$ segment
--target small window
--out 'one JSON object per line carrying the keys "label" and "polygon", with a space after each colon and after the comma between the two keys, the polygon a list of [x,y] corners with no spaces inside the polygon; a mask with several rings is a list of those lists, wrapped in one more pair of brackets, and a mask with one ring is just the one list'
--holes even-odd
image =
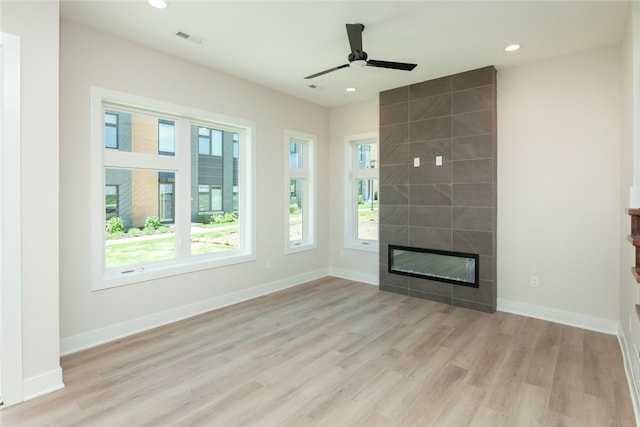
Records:
{"label": "small window", "polygon": [[160,221],[164,223],[173,223],[175,219],[175,173],[161,172],[158,174],[159,196],[159,211],[158,216]]}
{"label": "small window", "polygon": [[378,197],[379,191],[378,166],[378,144],[377,135],[370,135],[347,137],[348,180],[347,195],[347,208],[346,247],[371,251],[378,251]]}
{"label": "small window", "polygon": [[223,154],[223,141],[224,131],[202,127],[198,127],[198,151],[200,155],[215,156],[221,157]]}
{"label": "small window", "polygon": [[315,220],[315,136],[286,130],[285,137],[287,159],[285,200],[286,204],[286,253],[316,248],[315,231],[316,227]]}
{"label": "small window", "polygon": [[118,115],[114,113],[105,112],[104,117],[105,128],[104,129],[104,144],[105,148],[118,149]]}
{"label": "small window", "polygon": [[222,187],[219,185],[199,184],[198,189],[199,211],[204,213],[209,212],[223,211],[223,206]]}
{"label": "small window", "polygon": [[175,156],[175,122],[167,120],[161,119],[158,122],[158,153],[162,155],[166,155]]}

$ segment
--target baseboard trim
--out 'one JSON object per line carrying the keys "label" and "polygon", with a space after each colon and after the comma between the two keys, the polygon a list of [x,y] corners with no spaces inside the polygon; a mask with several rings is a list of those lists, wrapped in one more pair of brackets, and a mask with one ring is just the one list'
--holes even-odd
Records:
{"label": "baseboard trim", "polygon": [[635,417],[637,425],[640,420],[640,400],[638,394],[638,390],[635,385],[635,381],[633,375],[633,369],[631,363],[631,358],[633,355],[629,350],[626,344],[626,339],[622,325],[618,322],[618,339],[623,359],[623,363],[626,376]]}
{"label": "baseboard trim", "polygon": [[264,284],[240,291],[223,295],[150,315],[76,335],[62,338],[60,342],[61,356],[67,355],[118,339],[127,336],[217,309],[299,285],[303,283],[318,279],[329,275],[329,269],[321,269],[314,271]]}
{"label": "baseboard trim", "polygon": [[497,298],[497,310],[501,311],[549,321],[612,335],[618,335],[618,323],[614,321],[597,317],[540,306],[506,299]]}
{"label": "baseboard trim", "polygon": [[24,380],[23,383],[23,400],[25,401],[33,399],[57,390],[64,388],[62,368],[58,367],[58,368]]}
{"label": "baseboard trim", "polygon": [[378,286],[379,284],[379,278],[377,274],[369,274],[347,270],[341,269],[331,268],[329,274],[332,276],[349,280],[353,280],[367,284]]}

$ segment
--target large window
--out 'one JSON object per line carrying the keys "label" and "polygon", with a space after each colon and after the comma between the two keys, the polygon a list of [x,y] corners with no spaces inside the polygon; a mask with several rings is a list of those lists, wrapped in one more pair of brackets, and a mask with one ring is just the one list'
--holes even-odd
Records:
{"label": "large window", "polygon": [[378,170],[378,140],[375,134],[347,137],[348,181],[347,208],[346,246],[350,248],[374,251],[378,251],[378,193],[379,189]]}
{"label": "large window", "polygon": [[[93,289],[100,289],[202,269],[216,267],[254,259],[252,230],[254,226],[252,180],[253,164],[252,160],[254,123],[246,121],[95,88],[92,92],[92,177],[94,214],[93,223],[94,272]],[[222,214],[219,218],[212,218],[215,213]]]}
{"label": "large window", "polygon": [[286,130],[285,135],[286,168],[285,187],[285,195],[286,223],[285,230],[286,240],[285,253],[316,248],[315,229],[316,229],[315,216],[315,136]]}

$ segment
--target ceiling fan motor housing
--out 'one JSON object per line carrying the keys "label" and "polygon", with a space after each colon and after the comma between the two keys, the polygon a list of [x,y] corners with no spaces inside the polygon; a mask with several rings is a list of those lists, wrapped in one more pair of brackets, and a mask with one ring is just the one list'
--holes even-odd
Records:
{"label": "ceiling fan motor housing", "polygon": [[363,51],[356,51],[349,54],[348,57],[349,62],[358,61],[367,61],[368,57],[367,53]]}

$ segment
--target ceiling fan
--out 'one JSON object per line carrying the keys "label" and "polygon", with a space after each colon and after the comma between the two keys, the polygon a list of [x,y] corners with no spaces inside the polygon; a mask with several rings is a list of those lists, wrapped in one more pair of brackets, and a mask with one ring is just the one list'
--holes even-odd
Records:
{"label": "ceiling fan", "polygon": [[409,71],[413,70],[418,64],[384,61],[369,59],[367,53],[362,50],[362,33],[365,28],[363,24],[346,24],[346,28],[351,49],[348,59],[349,63],[337,66],[305,77],[305,79],[310,79],[350,66],[359,66],[357,67],[368,66]]}

